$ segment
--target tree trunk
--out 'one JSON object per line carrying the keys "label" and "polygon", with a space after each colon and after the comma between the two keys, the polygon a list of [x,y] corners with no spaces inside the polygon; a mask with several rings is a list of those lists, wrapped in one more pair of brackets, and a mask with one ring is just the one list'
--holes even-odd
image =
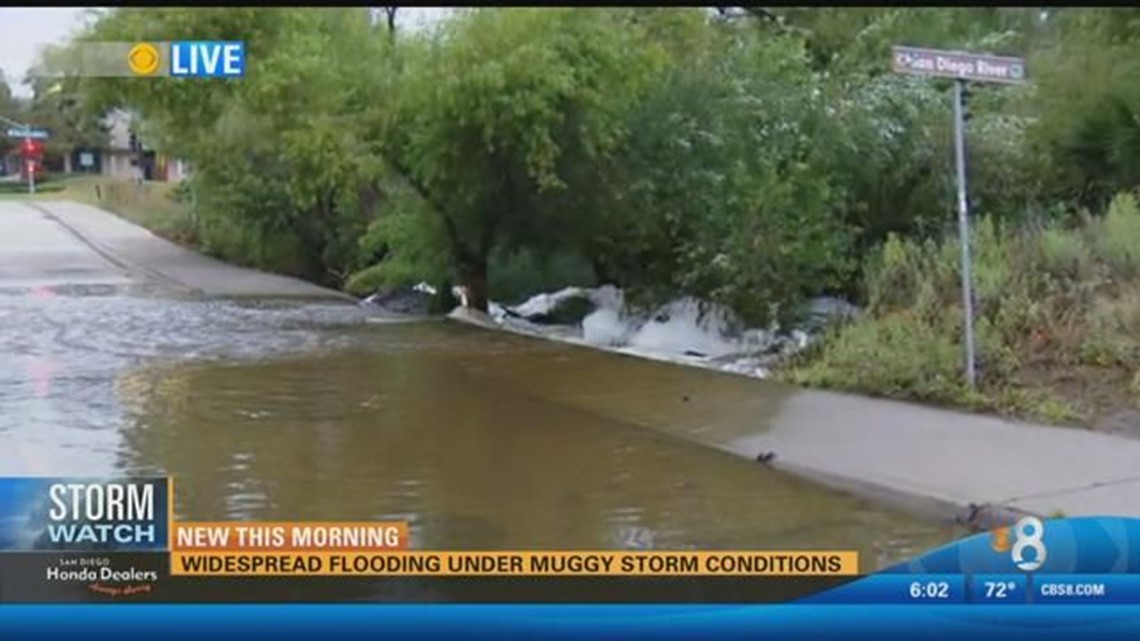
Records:
{"label": "tree trunk", "polygon": [[396,16],[398,7],[393,6],[383,8],[386,13],[388,34],[389,38],[394,42],[396,35]]}
{"label": "tree trunk", "polygon": [[72,156],[71,152],[65,152],[63,156],[64,174],[68,174],[72,173]]}
{"label": "tree trunk", "polygon": [[466,293],[464,302],[467,307],[484,313],[488,311],[489,296],[487,276],[487,263],[484,259],[469,263],[462,268],[460,274],[461,283]]}
{"label": "tree trunk", "polygon": [[606,263],[602,260],[594,258],[591,262],[597,284],[600,286],[607,285],[619,286],[618,282],[612,275]]}

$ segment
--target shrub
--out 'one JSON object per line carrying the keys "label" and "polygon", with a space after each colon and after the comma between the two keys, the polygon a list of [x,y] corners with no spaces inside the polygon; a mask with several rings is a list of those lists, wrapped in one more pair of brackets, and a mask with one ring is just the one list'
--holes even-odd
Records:
{"label": "shrub", "polygon": [[192,194],[191,184],[189,180],[185,180],[178,183],[170,192],[168,196],[172,201],[180,203],[189,203],[193,201]]}
{"label": "shrub", "polygon": [[835,335],[815,362],[792,372],[791,379],[802,384],[854,390],[890,397],[907,398],[944,403],[976,404],[978,400],[963,383],[963,351],[953,336],[907,312],[895,312],[879,318],[856,321]]}
{"label": "shrub", "polygon": [[937,242],[889,236],[869,261],[864,281],[870,304],[869,314],[831,336],[796,362],[785,377],[800,383],[861,391],[888,396],[995,409],[1054,422],[1072,421],[1080,416],[1052,389],[1030,381],[1050,380],[1050,372],[1061,373],[1078,364],[1136,370],[1140,365],[1140,285],[1134,281],[1140,269],[1140,211],[1132,196],[1117,196],[1104,219],[1085,218],[1079,228],[1066,228],[1054,220],[1042,226],[1022,225],[1017,229],[1004,228],[991,218],[979,218],[973,227],[972,246],[978,379],[976,392],[965,385],[959,242],[953,234]]}
{"label": "shrub", "polygon": [[1113,199],[1104,218],[1098,221],[1093,230],[1094,251],[1097,258],[1107,264],[1116,275],[1125,278],[1140,276],[1140,209],[1134,195],[1122,192]]}
{"label": "shrub", "polygon": [[1131,368],[1140,367],[1140,290],[1131,288],[1118,298],[1101,297],[1097,299],[1087,314],[1086,336],[1081,350],[1081,357],[1086,363],[1100,366],[1118,365]]}
{"label": "shrub", "polygon": [[1042,230],[1036,237],[1035,254],[1036,267],[1054,275],[1065,277],[1078,277],[1087,265],[1090,258],[1088,248],[1079,233],[1063,229],[1054,224]]}
{"label": "shrub", "polygon": [[382,261],[351,276],[346,282],[344,288],[349,293],[356,296],[366,296],[373,293],[379,289],[387,287],[411,287],[426,279],[425,275],[414,265],[405,261],[395,259]]}
{"label": "shrub", "polygon": [[489,269],[489,291],[493,299],[505,303],[516,304],[538,293],[555,291],[569,286],[590,287],[594,285],[596,279],[592,266],[579,256],[568,252],[559,252],[548,255],[526,250],[514,251],[501,250],[492,254]]}

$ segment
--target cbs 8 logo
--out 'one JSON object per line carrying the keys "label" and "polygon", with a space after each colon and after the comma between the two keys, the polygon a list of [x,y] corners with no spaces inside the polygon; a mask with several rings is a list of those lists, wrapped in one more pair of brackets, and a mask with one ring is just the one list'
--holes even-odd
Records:
{"label": "cbs 8 logo", "polygon": [[1035,517],[1024,517],[1018,521],[1012,530],[1014,538],[1012,546],[1009,540],[1011,528],[1000,528],[994,532],[992,546],[995,551],[1002,552],[1009,551],[1013,562],[1019,569],[1029,572],[1034,571],[1042,567],[1047,557],[1046,547],[1042,539],[1044,532],[1044,527],[1042,521]]}

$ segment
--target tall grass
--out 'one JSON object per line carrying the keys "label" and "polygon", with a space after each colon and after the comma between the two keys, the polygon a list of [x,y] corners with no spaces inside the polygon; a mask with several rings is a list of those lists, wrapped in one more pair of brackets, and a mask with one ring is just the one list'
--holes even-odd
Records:
{"label": "tall grass", "polygon": [[148,229],[158,235],[181,244],[193,246],[197,243],[191,208],[180,188],[180,183],[162,182],[141,183],[101,176],[75,176],[61,181],[62,191],[43,195],[48,199],[66,199],[93,205],[117,214]]}
{"label": "tall grass", "polygon": [[1056,421],[1088,420],[1082,400],[1052,383],[1072,375],[1072,368],[1099,368],[1124,391],[1140,376],[1140,206],[1132,193],[1117,196],[1102,217],[1085,217],[1070,226],[1060,222],[1003,229],[991,218],[978,219],[972,231],[971,244],[980,379],[976,390],[965,384],[959,241],[952,235],[939,242],[889,238],[875,255],[864,277],[870,313],[836,332],[784,372],[785,378],[804,384],[861,391],[879,395],[999,411]]}

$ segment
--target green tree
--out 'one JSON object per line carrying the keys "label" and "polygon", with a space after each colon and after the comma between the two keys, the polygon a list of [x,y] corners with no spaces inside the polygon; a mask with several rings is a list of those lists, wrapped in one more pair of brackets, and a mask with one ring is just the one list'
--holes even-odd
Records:
{"label": "green tree", "polygon": [[18,104],[13,94],[12,90],[2,69],[0,69],[0,112],[8,117],[12,117],[18,108]]}
{"label": "green tree", "polygon": [[605,227],[592,244],[593,254],[608,275],[632,293],[634,300],[654,304],[682,293],[725,305],[749,321],[788,320],[804,296],[833,287],[845,270],[848,236],[835,214],[834,192],[819,164],[829,141],[821,137],[826,119],[820,86],[809,68],[801,40],[795,34],[761,38],[755,31],[732,25],[704,25],[705,36],[694,51],[680,50],[629,116],[627,144],[606,171],[602,199],[596,199]]}
{"label": "green tree", "polygon": [[1140,41],[1140,11],[1133,9],[1084,9],[1066,11],[1055,18],[1058,36],[1055,42],[1039,51],[1031,61],[1036,87],[1035,105],[1038,118],[1031,131],[1042,152],[1052,159],[1054,171],[1051,175],[1054,195],[1096,210],[1102,210],[1114,194],[1137,186],[1140,180],[1137,168],[1140,164],[1140,62],[1134,52]]}
{"label": "green tree", "polygon": [[627,48],[635,28],[628,11],[533,10],[474,10],[462,12],[438,30],[410,43],[396,96],[397,106],[383,124],[386,157],[439,216],[459,282],[466,287],[470,306],[487,309],[488,260],[501,242],[524,243],[537,237],[571,233],[553,225],[561,220],[550,202],[561,193],[591,186],[568,184],[561,161],[570,155],[585,163],[604,157],[621,143],[624,123],[623,110],[636,93],[640,76],[653,61],[644,50]]}
{"label": "green tree", "polygon": [[165,151],[188,160],[196,169],[192,182],[198,208],[198,233],[207,250],[220,256],[290,273],[331,285],[341,285],[348,274],[360,267],[358,240],[376,213],[383,168],[360,124],[365,113],[384,100],[380,61],[391,44],[373,37],[367,9],[226,9],[115,10],[100,19],[85,38],[175,40],[210,33],[213,37],[245,41],[252,71],[244,80],[229,82],[160,82],[142,79],[97,79],[88,82],[88,108],[96,114],[120,105],[139,111],[152,135],[148,138]]}
{"label": "green tree", "polygon": [[121,105],[141,113],[149,142],[193,163],[199,238],[215,254],[328,283],[362,292],[379,284],[456,280],[466,286],[472,305],[484,309],[498,264],[541,266],[543,257],[590,263],[599,279],[617,283],[646,303],[686,294],[725,304],[752,323],[785,318],[810,294],[854,286],[852,267],[890,234],[934,237],[953,223],[950,83],[890,74],[890,46],[900,44],[1029,56],[1032,83],[1024,87],[976,87],[969,126],[971,190],[984,212],[1006,218],[1039,208],[1044,195],[1090,202],[1135,184],[1137,115],[1134,11],[1012,8],[751,8],[732,20],[701,9],[466,9],[423,33],[394,29],[395,7],[336,9],[203,8],[115,9],[103,14],[79,40],[222,38],[245,40],[251,71],[242,81],[161,82],[141,79],[86,79],[36,91],[44,113],[68,113],[53,101],[75,94],[93,115]]}
{"label": "green tree", "polygon": [[67,46],[50,46],[42,50],[39,58],[29,71],[26,82],[32,89],[33,95],[25,111],[25,118],[30,123],[48,130],[51,135],[45,144],[45,153],[62,158],[65,171],[71,171],[71,157],[77,149],[103,147],[107,142],[108,130],[100,114],[93,113],[84,107],[80,80],[73,75],[69,75],[65,60],[71,53]]}
{"label": "green tree", "polygon": [[[22,110],[22,105],[17,101],[5,76],[2,69],[0,69],[0,115],[13,119],[17,118]],[[0,137],[0,155],[4,154],[16,144],[14,141],[6,137]]]}

